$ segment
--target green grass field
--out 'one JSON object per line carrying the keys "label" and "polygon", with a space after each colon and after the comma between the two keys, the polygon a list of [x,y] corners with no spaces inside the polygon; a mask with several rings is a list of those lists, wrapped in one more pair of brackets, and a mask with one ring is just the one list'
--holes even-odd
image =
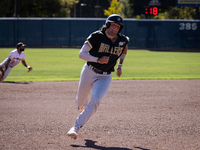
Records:
{"label": "green grass field", "polygon": [[[113,79],[200,79],[200,53],[196,52],[163,52],[143,50],[129,50],[126,57],[122,69],[123,73],[121,77],[117,77],[115,71],[113,74]],[[85,62],[78,58],[79,49],[63,48],[28,48],[25,50],[26,60],[27,64],[33,67],[33,71],[27,73],[27,70],[21,63],[14,67],[9,75],[4,81],[17,82],[27,82],[34,81],[32,82],[41,81],[60,81],[75,80],[79,80],[80,72]],[[11,48],[0,48],[0,63],[6,58],[13,49]]]}

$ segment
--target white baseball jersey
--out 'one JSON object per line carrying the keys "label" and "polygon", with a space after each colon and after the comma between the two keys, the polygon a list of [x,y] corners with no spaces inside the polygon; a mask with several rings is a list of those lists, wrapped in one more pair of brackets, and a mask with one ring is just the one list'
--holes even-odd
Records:
{"label": "white baseball jersey", "polygon": [[12,68],[18,64],[21,60],[25,60],[25,56],[24,52],[20,52],[22,53],[20,55],[17,50],[16,48],[15,50],[11,51],[8,57],[8,58],[5,59],[4,62],[7,62],[10,57],[11,60],[9,64],[10,67]]}
{"label": "white baseball jersey", "polygon": [[[21,60],[25,60],[25,56],[24,52],[21,52],[21,54],[19,54],[16,48],[15,50],[11,51],[8,57],[9,58],[6,58],[1,64],[0,62],[0,67],[2,67],[2,68],[5,72],[3,78],[2,82],[3,81],[8,76],[13,67],[17,65]],[[6,69],[5,65],[6,67],[7,62],[9,59],[10,58],[11,60],[9,64],[7,69]]]}

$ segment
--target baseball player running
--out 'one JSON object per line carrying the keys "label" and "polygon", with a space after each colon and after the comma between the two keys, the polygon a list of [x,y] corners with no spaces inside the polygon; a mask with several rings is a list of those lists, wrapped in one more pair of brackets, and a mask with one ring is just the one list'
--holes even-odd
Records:
{"label": "baseball player running", "polygon": [[[76,140],[78,130],[85,124],[96,111],[102,99],[105,95],[109,89],[112,77],[112,72],[114,72],[114,68],[116,64],[118,59],[120,58],[116,72],[117,76],[120,77],[122,73],[122,64],[125,58],[127,51],[127,46],[129,39],[128,37],[120,33],[123,27],[123,21],[122,17],[116,14],[111,14],[106,20],[105,25],[103,25],[101,29],[89,35],[89,36],[83,45],[79,53],[79,58],[87,61],[83,67],[81,73],[78,90],[76,100],[77,105],[80,112],[79,116],[76,118],[74,126],[68,131],[67,135]],[[92,95],[89,103],[87,100],[90,91],[92,91]]]}
{"label": "baseball player running", "polygon": [[0,78],[0,82],[2,82],[7,77],[14,66],[15,66],[21,61],[24,66],[28,69],[28,72],[32,70],[32,67],[31,66],[27,66],[26,62],[25,61],[25,55],[23,51],[24,51],[25,44],[24,44],[21,42],[20,41],[17,45],[17,49],[14,50],[10,52],[9,56],[0,64],[0,73],[1,71]]}

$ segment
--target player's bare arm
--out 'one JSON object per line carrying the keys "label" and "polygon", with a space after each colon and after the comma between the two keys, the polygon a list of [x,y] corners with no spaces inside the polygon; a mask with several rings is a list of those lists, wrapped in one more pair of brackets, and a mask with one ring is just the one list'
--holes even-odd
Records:
{"label": "player's bare arm", "polygon": [[28,69],[28,73],[30,71],[32,71],[32,67],[31,66],[27,66],[26,62],[24,61],[26,60],[22,60],[22,64]]}
{"label": "player's bare arm", "polygon": [[122,66],[122,65],[126,55],[128,47],[126,45],[126,47],[121,57],[120,58],[119,62],[116,73],[119,78],[122,74],[122,68],[121,70]]}

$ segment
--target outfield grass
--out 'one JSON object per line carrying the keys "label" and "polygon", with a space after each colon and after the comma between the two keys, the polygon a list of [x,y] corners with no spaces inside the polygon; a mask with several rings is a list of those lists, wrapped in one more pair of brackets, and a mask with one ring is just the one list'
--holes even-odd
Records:
{"label": "outfield grass", "polygon": [[[113,79],[200,79],[200,53],[196,52],[163,52],[143,50],[129,50],[123,65],[123,73],[120,78],[116,76],[116,73],[113,73]],[[59,48],[28,48],[25,50],[26,60],[27,64],[33,67],[33,71],[28,73],[27,74],[27,70],[21,63],[14,67],[9,75],[5,81],[10,81],[21,82],[25,81],[27,82],[34,81],[32,82],[41,81],[60,81],[75,80],[79,80],[80,73],[81,69],[85,62],[78,58],[79,49]],[[0,48],[0,62],[2,62],[9,54],[12,48]]]}

